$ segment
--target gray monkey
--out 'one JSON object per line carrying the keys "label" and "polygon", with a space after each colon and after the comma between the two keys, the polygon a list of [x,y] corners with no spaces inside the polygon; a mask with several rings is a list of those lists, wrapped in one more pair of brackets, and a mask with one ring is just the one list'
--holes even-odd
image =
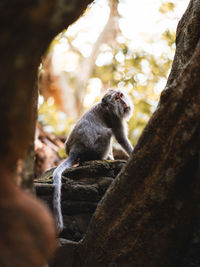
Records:
{"label": "gray monkey", "polygon": [[58,232],[61,232],[63,228],[63,220],[61,208],[61,189],[62,183],[61,176],[64,170],[74,165],[83,161],[107,159],[113,159],[111,138],[114,136],[118,142],[127,153],[129,156],[133,149],[127,137],[127,121],[130,117],[132,113],[132,104],[128,96],[123,93],[119,90],[108,90],[99,103],[95,104],[90,110],[86,112],[76,124],[65,143],[66,153],[69,155],[67,159],[56,168],[53,173],[54,186],[53,207],[56,219]]}

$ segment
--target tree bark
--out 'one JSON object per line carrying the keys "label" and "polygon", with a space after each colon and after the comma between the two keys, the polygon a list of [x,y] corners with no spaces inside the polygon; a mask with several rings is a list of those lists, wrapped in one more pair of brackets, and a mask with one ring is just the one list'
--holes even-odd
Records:
{"label": "tree bark", "polygon": [[121,266],[147,266],[151,267],[160,266],[165,267],[174,266],[200,266],[200,217],[199,194],[200,190],[199,169],[200,98],[200,4],[198,0],[191,0],[189,6],[178,25],[176,42],[177,46],[174,62],[167,85],[161,96],[158,107],[143,132],[126,167],[113,182],[97,208],[84,239],[78,243],[68,243],[59,250],[52,266],[77,266]]}
{"label": "tree bark", "polygon": [[[0,243],[0,266],[5,266],[36,267],[43,266],[55,248],[55,227],[52,217],[46,207],[37,200],[19,189],[13,183],[15,175],[14,170],[19,159],[24,159],[29,149],[33,143],[37,103],[37,91],[34,85],[37,79],[37,73],[41,58],[53,37],[77,19],[87,6],[93,0],[61,1],[63,0],[51,1],[31,1],[27,0],[13,1],[4,1],[0,2],[0,13],[1,21],[0,28],[1,36],[0,41],[1,55],[0,90],[1,94],[0,101],[0,120],[1,128],[0,151],[0,234],[1,238]],[[23,182],[30,185],[32,178],[27,175],[30,179]]]}

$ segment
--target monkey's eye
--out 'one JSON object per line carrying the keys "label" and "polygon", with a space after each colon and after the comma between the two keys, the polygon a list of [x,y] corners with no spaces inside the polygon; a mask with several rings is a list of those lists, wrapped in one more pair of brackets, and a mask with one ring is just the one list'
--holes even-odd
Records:
{"label": "monkey's eye", "polygon": [[119,97],[122,98],[123,97],[123,93],[119,93]]}
{"label": "monkey's eye", "polygon": [[115,93],[115,98],[116,100],[120,98],[120,96],[118,92],[116,95]]}

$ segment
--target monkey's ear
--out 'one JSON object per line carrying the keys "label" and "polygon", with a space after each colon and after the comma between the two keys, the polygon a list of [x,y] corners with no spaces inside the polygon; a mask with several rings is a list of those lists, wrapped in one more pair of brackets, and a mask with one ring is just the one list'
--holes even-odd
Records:
{"label": "monkey's ear", "polygon": [[108,104],[110,101],[112,95],[114,91],[115,90],[109,89],[108,89],[105,94],[102,98],[101,102],[102,102],[103,105],[108,105]]}
{"label": "monkey's ear", "polygon": [[101,102],[105,107],[107,104],[107,98],[105,94],[101,100]]}

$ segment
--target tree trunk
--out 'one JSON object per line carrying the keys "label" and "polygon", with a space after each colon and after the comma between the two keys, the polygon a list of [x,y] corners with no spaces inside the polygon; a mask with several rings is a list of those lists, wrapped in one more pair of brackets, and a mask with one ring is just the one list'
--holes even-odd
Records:
{"label": "tree trunk", "polygon": [[113,182],[97,208],[84,239],[78,243],[69,242],[58,251],[52,266],[71,266],[75,267],[94,266],[132,266],[136,267],[143,266],[153,267],[158,266],[166,267],[185,266],[200,266],[200,216],[199,196],[200,192],[199,165],[200,101],[200,7],[199,0],[191,0],[189,6],[179,24],[177,31],[177,47],[174,61],[167,85],[161,96],[159,105],[142,134],[126,167]]}
{"label": "tree trunk", "polygon": [[[55,227],[52,217],[46,207],[38,201],[15,186],[13,182],[15,178],[15,171],[16,165],[19,159],[24,159],[26,155],[33,143],[33,139],[35,127],[35,118],[37,103],[37,92],[34,85],[37,79],[37,73],[41,58],[53,37],[77,19],[83,11],[92,0],[62,1],[29,1],[25,0],[15,1],[9,1],[3,0],[0,4],[0,11],[1,21],[0,28],[1,36],[0,40],[1,56],[0,89],[1,93],[0,102],[0,120],[1,128],[0,151],[0,234],[1,238],[0,243],[0,266],[40,267],[44,265],[48,257],[52,254],[55,247]],[[31,185],[32,176],[26,175],[26,181],[22,181],[23,185]]]}
{"label": "tree trunk", "polygon": [[119,31],[119,27],[118,23],[119,19],[118,8],[119,1],[118,0],[112,1],[114,0],[109,0],[110,14],[107,22],[104,28],[98,37],[96,41],[93,46],[92,51],[89,57],[84,59],[83,59],[77,72],[77,78],[75,82],[76,89],[75,90],[76,107],[77,107],[79,118],[83,113],[84,109],[83,102],[86,91],[86,87],[88,80],[92,74],[94,70],[95,63],[98,55],[100,51],[99,52],[100,47],[104,42],[108,45],[112,46],[116,45],[116,40],[117,34]]}

